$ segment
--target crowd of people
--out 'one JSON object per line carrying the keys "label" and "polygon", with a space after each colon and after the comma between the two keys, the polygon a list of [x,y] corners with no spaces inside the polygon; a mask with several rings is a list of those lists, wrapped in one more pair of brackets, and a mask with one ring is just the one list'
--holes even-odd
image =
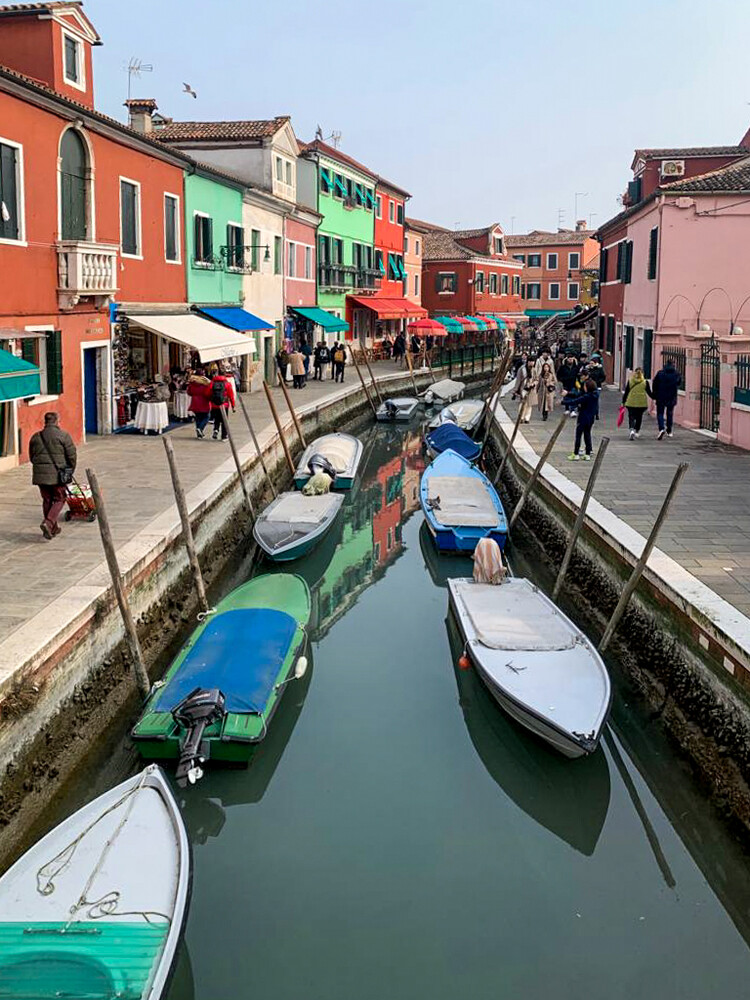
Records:
{"label": "crowd of people", "polygon": [[226,419],[229,409],[236,410],[238,386],[235,373],[213,364],[208,369],[198,368],[189,374],[185,388],[190,398],[190,412],[194,414],[196,435],[200,439],[204,438],[208,422],[213,421],[212,439],[226,440],[227,436]]}
{"label": "crowd of people", "polygon": [[293,388],[298,389],[306,388],[312,362],[313,380],[322,381],[329,377],[328,372],[330,365],[330,379],[343,384],[347,357],[345,342],[335,342],[330,349],[324,341],[319,341],[313,349],[306,341],[290,352],[283,345],[276,354],[276,363],[281,379],[286,383],[288,374],[292,376]]}

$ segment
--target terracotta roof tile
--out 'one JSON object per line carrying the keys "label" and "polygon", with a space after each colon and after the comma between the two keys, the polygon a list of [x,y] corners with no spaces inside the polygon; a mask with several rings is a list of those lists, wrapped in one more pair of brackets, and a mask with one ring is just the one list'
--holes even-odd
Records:
{"label": "terracotta roof tile", "polygon": [[228,140],[248,140],[272,137],[290,120],[290,116],[278,116],[272,119],[237,121],[195,121],[171,122],[159,128],[153,135],[161,142]]}
{"label": "terracotta roof tile", "polygon": [[448,231],[433,230],[425,233],[423,243],[423,260],[460,260],[469,259],[477,255],[476,251],[470,250],[457,242],[454,238],[454,234]]}
{"label": "terracotta roof tile", "polygon": [[444,232],[449,232],[446,227],[441,226],[411,217],[407,217],[405,221],[408,227],[418,231],[425,232],[433,231]]}
{"label": "terracotta roof tile", "polygon": [[641,157],[648,159],[661,158],[681,158],[713,156],[744,155],[749,151],[740,145],[733,145],[729,146],[717,146],[670,148],[651,148],[634,150],[636,158]]}
{"label": "terracotta roof tile", "polygon": [[527,234],[506,235],[505,240],[507,248],[514,248],[532,246],[577,245],[585,243],[588,238],[595,238],[597,232],[593,230],[574,231],[572,230],[556,233],[535,230]]}
{"label": "terracotta roof tile", "polygon": [[377,182],[378,176],[371,170],[351,157],[321,140],[313,140],[312,142],[306,143],[300,143],[300,147],[303,152],[317,153],[339,161],[367,175]]}

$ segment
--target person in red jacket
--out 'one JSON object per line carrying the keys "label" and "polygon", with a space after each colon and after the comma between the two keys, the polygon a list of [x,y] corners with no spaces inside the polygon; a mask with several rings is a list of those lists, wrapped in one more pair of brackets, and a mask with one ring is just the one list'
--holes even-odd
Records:
{"label": "person in red jacket", "polygon": [[234,413],[236,406],[235,384],[233,377],[216,369],[211,380],[209,391],[210,397],[211,415],[214,425],[212,438],[216,441],[221,431],[221,441],[226,440],[227,436],[226,426],[222,417],[222,410],[226,419],[230,405]]}
{"label": "person in red jacket", "polygon": [[204,431],[209,419],[211,407],[210,396],[210,387],[211,381],[206,377],[202,369],[198,369],[189,379],[186,389],[190,397],[190,411],[195,415],[195,422],[196,434],[199,439],[204,437]]}

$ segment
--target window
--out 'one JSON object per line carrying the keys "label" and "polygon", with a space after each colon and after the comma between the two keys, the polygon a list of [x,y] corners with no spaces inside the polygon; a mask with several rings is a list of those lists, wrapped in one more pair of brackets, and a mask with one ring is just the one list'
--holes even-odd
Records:
{"label": "window", "polygon": [[253,271],[259,271],[259,256],[261,237],[260,231],[253,229],[251,232],[251,267]]}
{"label": "window", "polygon": [[355,202],[357,206],[364,206],[366,199],[365,191],[361,184],[355,183],[354,186],[354,190]]}
{"label": "window", "polygon": [[509,283],[507,274],[503,274],[501,277],[501,294],[506,295],[508,294],[508,287]]}
{"label": "window", "polygon": [[238,269],[244,267],[244,229],[240,225],[233,223],[228,223],[226,231],[227,253],[226,259],[228,269]]}
{"label": "window", "polygon": [[527,299],[535,299],[537,300],[541,298],[541,283],[529,283],[527,286]]}
{"label": "window", "polygon": [[194,258],[196,263],[201,264],[211,263],[213,259],[213,244],[212,221],[211,217],[203,213],[196,212],[194,216]]}
{"label": "window", "polygon": [[274,236],[274,269],[273,271],[274,275],[280,275],[282,272],[282,238],[279,236]]}
{"label": "window", "polygon": [[376,216],[378,219],[382,219],[382,199],[381,195],[376,195]]}
{"label": "window", "polygon": [[556,300],[560,298],[560,284],[555,282],[556,283],[550,283],[549,288],[549,298],[552,300]]}
{"label": "window", "polygon": [[389,210],[389,222],[393,223],[395,219],[395,203],[390,199],[388,200]]}
{"label": "window", "polygon": [[388,256],[388,276],[389,280],[397,281],[401,279],[401,273],[399,265],[399,259],[397,255],[389,253]]}
{"label": "window", "polygon": [[407,234],[405,234],[404,239],[404,247],[405,253],[409,254],[409,238]]}
{"label": "window", "polygon": [[520,292],[521,280],[519,275],[514,275],[512,281],[512,293],[517,296]]}
{"label": "window", "polygon": [[415,255],[418,256],[420,255],[420,242],[417,238],[417,240],[415,240]]}
{"label": "window", "polygon": [[557,270],[558,266],[558,255],[556,252],[547,253],[547,260],[546,265],[548,270]]}
{"label": "window", "polygon": [[325,194],[329,194],[333,186],[333,182],[330,173],[326,169],[321,167],[320,172],[320,191]]}
{"label": "window", "polygon": [[482,294],[484,291],[484,273],[480,271],[477,271],[475,277],[475,289],[478,294]]}
{"label": "window", "polygon": [[342,175],[334,174],[334,185],[333,194],[335,198],[343,199],[347,194],[347,189]]}
{"label": "window", "polygon": [[355,269],[362,269],[362,245],[356,242],[352,242],[352,263]]}
{"label": "window", "polygon": [[436,276],[436,291],[440,294],[451,294],[456,292],[457,288],[457,274],[454,272],[439,272]]}
{"label": "window", "polygon": [[22,146],[0,139],[0,241],[24,241]]}
{"label": "window", "polygon": [[287,275],[290,277],[296,277],[296,243],[289,241],[287,243]]}
{"label": "window", "polygon": [[579,296],[579,282],[572,282],[568,284],[567,294],[568,300],[578,300]]}
{"label": "window", "polygon": [[489,276],[489,293],[496,296],[498,288],[498,284],[497,279],[498,277],[496,273],[491,273]]}
{"label": "window", "polygon": [[494,254],[502,254],[503,252],[502,237],[494,237]]}
{"label": "window", "polygon": [[600,350],[604,350],[605,346],[606,330],[606,317],[600,315],[598,318],[598,346]]}
{"label": "window", "polygon": [[283,181],[283,161],[281,157],[277,156],[275,159],[276,167],[276,179],[279,181]]}
{"label": "window", "polygon": [[383,260],[383,254],[381,250],[375,250],[375,265],[377,270],[383,275],[385,274],[385,270]]}
{"label": "window", "polygon": [[607,324],[606,347],[607,352],[611,354],[614,352],[615,334],[615,318],[611,315],[607,317]]}
{"label": "window", "polygon": [[529,254],[527,260],[527,266],[531,268],[532,267],[541,267],[541,254]]}
{"label": "window", "polygon": [[568,257],[568,270],[578,270],[580,267],[580,252],[569,252]]}
{"label": "window", "polygon": [[64,63],[63,73],[64,81],[80,90],[84,89],[83,59],[82,42],[73,36],[63,32]]}
{"label": "window", "polygon": [[526,299],[527,295],[526,294],[527,290],[527,286],[524,282],[521,287],[521,295],[522,299]]}
{"label": "window", "polygon": [[43,332],[44,336],[26,337],[21,338],[21,357],[25,360],[39,368],[40,376],[40,388],[42,396],[62,394],[63,388],[61,331],[42,327],[28,327],[27,331]]}
{"label": "window", "polygon": [[526,255],[524,254],[515,254],[514,253],[513,258],[514,259],[521,262],[522,263],[526,263]]}
{"label": "window", "polygon": [[60,215],[61,239],[66,240],[85,240],[87,236],[87,172],[88,160],[87,151],[82,138],[74,128],[68,128],[63,136],[60,145]]}
{"label": "window", "polygon": [[608,248],[602,248],[600,256],[600,263],[599,278],[600,284],[606,283],[607,279],[608,260],[609,252]]}
{"label": "window", "polygon": [[419,275],[415,273],[414,278],[414,296],[417,297],[419,296]]}
{"label": "window", "polygon": [[403,225],[404,219],[404,208],[403,204],[398,204],[397,209],[396,220],[399,225]]}
{"label": "window", "polygon": [[658,227],[651,228],[649,236],[649,246],[647,270],[647,276],[649,280],[655,280],[657,272]]}
{"label": "window", "polygon": [[293,182],[292,175],[292,165],[290,161],[285,161],[285,180],[287,185],[291,186]]}
{"label": "window", "polygon": [[123,255],[132,257],[139,256],[141,252],[140,197],[140,183],[120,178],[121,240],[121,251]]}
{"label": "window", "polygon": [[332,239],[332,262],[341,266],[344,262],[343,239]]}
{"label": "window", "polygon": [[634,346],[634,340],[635,332],[634,327],[627,324],[624,328],[624,362],[626,370],[632,370],[633,366]]}
{"label": "window", "polygon": [[319,264],[329,264],[331,261],[331,238],[327,236],[319,236]]}
{"label": "window", "polygon": [[626,241],[625,245],[623,265],[623,277],[622,279],[624,283],[631,283],[632,277],[633,241]]}
{"label": "window", "polygon": [[304,250],[304,278],[310,280],[313,275],[312,250],[312,246],[306,246]]}
{"label": "window", "polygon": [[165,258],[167,262],[176,263],[180,262],[179,215],[179,197],[171,194],[164,194],[165,240]]}

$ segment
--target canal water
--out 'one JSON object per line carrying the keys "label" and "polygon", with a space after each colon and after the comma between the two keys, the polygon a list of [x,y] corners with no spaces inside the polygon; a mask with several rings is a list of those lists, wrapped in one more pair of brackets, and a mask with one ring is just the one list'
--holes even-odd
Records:
{"label": "canal water", "polygon": [[[419,426],[365,428],[365,466],[334,530],[307,560],[291,568],[305,577],[313,595],[311,666],[303,680],[290,685],[266,739],[248,770],[212,770],[196,787],[177,789],[194,850],[193,893],[183,952],[168,1000],[422,1000],[539,1000],[576,998],[704,1000],[745,995],[750,969],[750,881],[746,856],[702,796],[688,771],[626,685],[618,681],[612,724],[601,749],[589,759],[569,762],[553,753],[504,716],[473,673],[456,669],[461,645],[448,613],[447,576],[471,574],[471,561],[437,556],[423,527],[417,492],[423,463]],[[92,797],[140,765],[128,740],[122,737],[87,768],[86,797]],[[514,554],[516,570],[528,573],[523,552]]]}

